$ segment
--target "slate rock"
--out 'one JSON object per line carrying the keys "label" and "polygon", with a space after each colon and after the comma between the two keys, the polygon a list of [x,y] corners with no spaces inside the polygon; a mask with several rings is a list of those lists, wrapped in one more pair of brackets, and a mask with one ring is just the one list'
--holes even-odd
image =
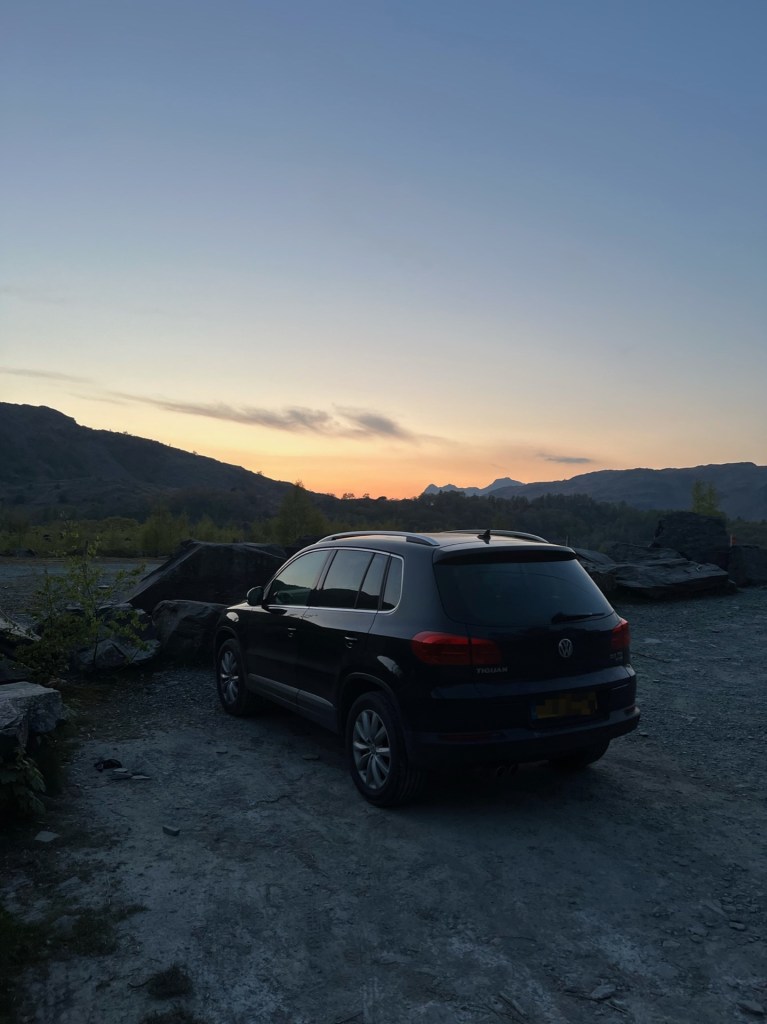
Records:
{"label": "slate rock", "polygon": [[6,655],[12,657],[16,656],[19,648],[34,642],[38,637],[33,631],[26,628],[13,619],[0,612],[0,655]]}
{"label": "slate rock", "polygon": [[738,1003],[738,1006],[743,1012],[753,1016],[761,1017],[765,1016],[765,1009],[763,1005],[755,1001],[749,1000],[743,1000]]}
{"label": "slate rock", "polygon": [[590,993],[588,998],[594,1001],[603,1001],[608,999],[616,993],[616,989],[615,986],[605,983],[598,986]]}
{"label": "slate rock", "polygon": [[729,556],[727,566],[730,577],[739,586],[763,585],[767,583],[767,549],[753,545],[739,545],[735,544],[729,550]]}
{"label": "slate rock", "polygon": [[131,605],[151,613],[160,602],[166,600],[188,600],[229,605],[243,601],[249,589],[266,583],[286,559],[285,550],[279,546],[248,543],[219,544],[192,540],[185,542],[171,558],[146,576],[124,597]]}
{"label": "slate rock", "polygon": [[163,656],[182,662],[191,663],[203,660],[211,660],[213,656],[213,642],[217,624],[226,605],[188,600],[167,600],[161,602],[155,607],[152,618]]}
{"label": "slate rock", "polygon": [[16,682],[0,686],[0,750],[10,750],[17,746],[25,747],[30,734],[43,734],[53,731],[59,722],[67,718],[60,691],[31,682]]}
{"label": "slate rock", "polygon": [[107,671],[144,664],[156,656],[160,646],[158,640],[143,641],[141,646],[133,644],[110,637],[99,641],[93,646],[75,651],[71,659],[71,666],[74,671],[86,674],[95,671]]}
{"label": "slate rock", "polygon": [[704,593],[722,593],[731,587],[728,573],[715,565],[702,565],[688,560],[672,550],[643,548],[631,545],[615,544],[607,547],[616,555],[621,556],[626,560],[614,561],[609,555],[577,549],[576,554],[580,562],[603,593],[610,594],[617,592],[654,600],[660,600]]}
{"label": "slate rock", "polygon": [[615,583],[616,589],[642,597],[657,600],[690,596],[705,593],[722,593],[728,591],[731,585],[727,572],[715,565],[694,563],[683,558],[652,560],[641,564],[617,564],[609,573]]}
{"label": "slate rock", "polygon": [[35,835],[34,840],[40,842],[45,843],[49,843],[60,837],[58,836],[60,835],[51,831],[42,831]]}
{"label": "slate rock", "polygon": [[29,674],[29,670],[20,662],[4,656],[0,653],[0,685],[15,682],[27,681]]}
{"label": "slate rock", "polygon": [[729,555],[730,537],[723,518],[699,515],[692,512],[679,511],[668,513],[660,519],[650,546],[654,548],[663,547],[672,549],[691,561],[703,564],[714,564],[722,568],[726,568]]}

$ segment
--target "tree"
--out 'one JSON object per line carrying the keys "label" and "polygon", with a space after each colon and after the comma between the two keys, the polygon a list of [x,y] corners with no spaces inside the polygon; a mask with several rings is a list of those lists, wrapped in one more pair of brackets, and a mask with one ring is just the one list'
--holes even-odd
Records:
{"label": "tree", "polygon": [[313,503],[300,481],[297,481],[291,491],[287,493],[273,522],[275,537],[281,544],[292,544],[302,537],[320,536],[328,532],[328,524],[326,519]]}
{"label": "tree", "polygon": [[720,497],[717,492],[713,484],[707,484],[697,479],[693,484],[692,493],[692,510],[695,514],[722,518],[723,514],[719,506]]}

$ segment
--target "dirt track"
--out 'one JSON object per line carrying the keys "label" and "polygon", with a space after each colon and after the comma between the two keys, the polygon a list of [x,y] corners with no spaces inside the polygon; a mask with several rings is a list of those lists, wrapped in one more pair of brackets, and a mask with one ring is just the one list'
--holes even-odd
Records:
{"label": "dirt track", "polygon": [[[230,719],[218,708],[210,670],[164,670],[68,697],[79,706],[82,741],[70,770],[71,797],[57,801],[43,824],[60,837],[46,846],[25,837],[12,843],[10,875],[0,882],[0,895],[8,907],[40,918],[56,904],[66,925],[89,909],[101,916],[117,910],[115,952],[51,960],[27,973],[21,1020],[50,1024],[137,1024],[151,1011],[178,1004],[204,1024],[490,1024],[583,1024],[599,1019],[647,1024],[755,1020],[767,1004],[765,696],[767,692],[767,588],[726,597],[668,604],[616,606],[632,623],[643,719],[639,732],[616,742],[602,762],[577,778],[563,778],[542,764],[498,780],[440,779],[417,805],[388,813],[369,806],[356,794],[335,739],[285,712],[247,721]],[[177,961],[194,980],[191,994],[164,1003],[152,998],[145,980]],[[122,779],[93,765],[107,755],[147,780]]]}

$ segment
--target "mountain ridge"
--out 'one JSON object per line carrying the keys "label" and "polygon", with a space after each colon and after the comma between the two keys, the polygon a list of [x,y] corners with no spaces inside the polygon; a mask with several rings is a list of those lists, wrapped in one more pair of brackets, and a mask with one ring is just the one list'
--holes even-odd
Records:
{"label": "mountain ridge", "polygon": [[[691,467],[654,469],[645,468],[594,471],[563,480],[495,487],[491,485],[483,491],[495,498],[507,499],[521,497],[531,500],[546,494],[585,495],[597,501],[627,504],[638,509],[683,510],[691,507],[693,485],[698,482],[713,486],[718,494],[721,511],[730,517],[756,521],[767,519],[767,466],[759,466],[752,462],[708,464]],[[470,494],[476,488],[457,488],[450,485],[447,489]],[[441,488],[427,492],[438,493]]]}
{"label": "mountain ridge", "polygon": [[[206,514],[227,522],[244,521],[275,515],[293,484],[131,434],[79,426],[75,419],[47,406],[0,404],[0,505],[40,517],[54,518],[61,514],[89,518],[120,516],[144,519],[160,502],[192,516]],[[692,507],[692,486],[697,480],[716,488],[722,511],[729,516],[756,522],[767,519],[767,467],[745,462],[683,468],[612,470],[595,471],[565,480],[525,484],[503,476],[486,487],[429,486],[422,494],[426,499],[442,491],[486,498],[532,500],[546,494],[585,495],[596,501],[627,505],[642,510],[679,510]],[[348,508],[348,503],[327,494],[314,494],[315,501],[333,515],[336,505]],[[380,516],[386,516],[383,502],[378,507]]]}
{"label": "mountain ridge", "polygon": [[444,492],[462,492],[468,496],[486,496],[494,491],[504,487],[515,487],[524,486],[521,482],[508,477],[502,477],[495,480],[490,484],[485,487],[460,487],[452,484],[448,484],[440,486],[433,484],[429,484],[422,493],[426,495]]}

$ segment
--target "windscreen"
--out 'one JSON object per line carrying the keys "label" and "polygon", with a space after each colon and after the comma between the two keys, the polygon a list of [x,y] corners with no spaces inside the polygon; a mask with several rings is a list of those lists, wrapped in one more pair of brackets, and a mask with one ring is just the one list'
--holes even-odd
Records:
{"label": "windscreen", "polygon": [[601,616],[614,610],[576,559],[548,561],[483,561],[439,562],[435,564],[435,574],[443,606],[451,618],[473,625],[519,627],[526,628]]}

